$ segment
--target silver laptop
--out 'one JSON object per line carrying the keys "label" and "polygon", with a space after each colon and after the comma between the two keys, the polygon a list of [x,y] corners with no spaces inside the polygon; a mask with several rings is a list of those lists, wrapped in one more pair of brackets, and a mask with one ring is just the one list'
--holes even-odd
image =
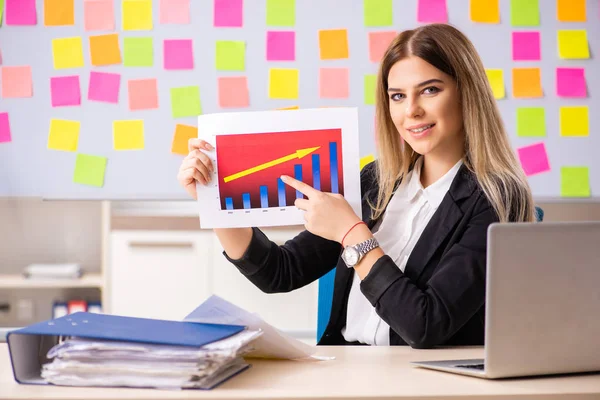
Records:
{"label": "silver laptop", "polygon": [[600,371],[600,222],[543,222],[539,223],[496,223],[489,226],[488,237],[485,339],[484,359],[470,360],[421,361],[411,363],[420,367],[491,379],[501,378]]}

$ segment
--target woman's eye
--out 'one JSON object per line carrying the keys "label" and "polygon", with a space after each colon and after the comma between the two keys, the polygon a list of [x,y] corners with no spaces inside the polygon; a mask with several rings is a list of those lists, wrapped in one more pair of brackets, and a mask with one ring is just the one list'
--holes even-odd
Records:
{"label": "woman's eye", "polygon": [[432,86],[432,87],[425,88],[423,92],[426,94],[433,94],[439,92],[439,89],[436,87]]}
{"label": "woman's eye", "polygon": [[394,93],[396,94],[392,94],[390,97],[393,101],[397,101],[402,99],[403,94],[399,93]]}

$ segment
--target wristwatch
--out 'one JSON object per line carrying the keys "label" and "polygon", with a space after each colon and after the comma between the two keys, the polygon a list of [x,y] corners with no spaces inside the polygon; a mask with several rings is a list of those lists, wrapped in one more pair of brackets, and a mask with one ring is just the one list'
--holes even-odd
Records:
{"label": "wristwatch", "polygon": [[346,246],[343,251],[341,256],[343,261],[344,261],[349,269],[357,265],[366,254],[370,251],[380,246],[375,236],[371,238],[367,240],[352,246]]}

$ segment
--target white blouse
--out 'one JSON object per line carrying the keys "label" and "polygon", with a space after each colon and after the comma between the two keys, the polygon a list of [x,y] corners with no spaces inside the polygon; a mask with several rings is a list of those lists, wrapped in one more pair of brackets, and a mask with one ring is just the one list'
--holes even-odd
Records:
{"label": "white blouse", "polygon": [[[383,251],[396,263],[400,270],[404,271],[408,258],[427,224],[439,206],[450,187],[453,180],[462,164],[462,159],[457,163],[442,177],[424,189],[419,178],[424,157],[420,157],[415,164],[414,168],[409,172],[392,197],[382,218],[379,227],[374,233]],[[342,330],[342,334],[347,342],[352,342],[356,341],[372,345],[389,345],[389,325],[380,318],[375,309],[360,290],[360,279],[355,271],[348,301],[346,326]]]}

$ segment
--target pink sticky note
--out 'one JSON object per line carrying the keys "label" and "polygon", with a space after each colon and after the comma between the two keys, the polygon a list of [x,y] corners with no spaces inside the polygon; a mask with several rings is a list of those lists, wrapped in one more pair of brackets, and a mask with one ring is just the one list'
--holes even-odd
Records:
{"label": "pink sticky note", "polygon": [[221,77],[218,79],[219,99],[219,106],[223,108],[240,108],[249,106],[249,95],[247,81],[247,77]]}
{"label": "pink sticky note", "polygon": [[267,31],[267,61],[295,61],[295,32],[291,31]]}
{"label": "pink sticky note", "polygon": [[0,64],[1,66],[3,61],[2,58],[2,53],[0,48]]}
{"label": "pink sticky note", "polygon": [[137,110],[158,109],[158,96],[157,79],[139,79],[137,80],[128,80],[129,104],[129,109],[133,111]]}
{"label": "pink sticky note", "polygon": [[448,21],[446,0],[419,0],[418,5],[418,13],[417,18],[418,22],[429,23],[445,23]]}
{"label": "pink sticky note", "polygon": [[242,27],[243,15],[243,0],[214,0],[214,27]]}
{"label": "pink sticky note", "polygon": [[37,21],[36,4],[35,0],[6,0],[5,7],[5,21],[6,25],[36,25]]}
{"label": "pink sticky note", "polygon": [[114,14],[113,0],[85,0],[84,7],[85,31],[111,31],[115,29]]}
{"label": "pink sticky note", "polygon": [[66,106],[75,106],[81,104],[80,85],[79,76],[75,75],[74,76],[52,77],[51,80],[51,102],[53,107]]}
{"label": "pink sticky note", "polygon": [[32,83],[31,66],[1,66],[2,98],[15,98],[32,97],[33,93]]}
{"label": "pink sticky note", "polygon": [[561,97],[566,97],[583,98],[587,97],[587,93],[585,77],[584,68],[556,68],[556,81],[557,95]]}
{"label": "pink sticky note", "polygon": [[164,40],[164,68],[168,70],[178,70],[193,69],[194,67],[192,39],[186,39],[184,40]]}
{"label": "pink sticky note", "polygon": [[334,98],[336,99],[349,97],[349,72],[348,68],[320,68],[319,76],[320,86],[320,98]]}
{"label": "pink sticky note", "polygon": [[384,54],[393,39],[397,36],[397,32],[393,31],[377,31],[375,32],[369,32],[369,57],[370,61],[376,63],[380,62]]}
{"label": "pink sticky note", "polygon": [[11,141],[11,134],[9,120],[8,113],[4,112],[5,113],[0,113],[0,143],[12,142]]}
{"label": "pink sticky note", "polygon": [[160,5],[160,24],[190,24],[190,0],[161,0]]}
{"label": "pink sticky note", "polygon": [[90,76],[88,92],[88,100],[95,101],[113,103],[118,103],[121,74],[115,73],[109,73],[91,72]]}
{"label": "pink sticky note", "polygon": [[544,142],[540,142],[532,145],[522,147],[518,149],[518,154],[521,164],[526,175],[529,176],[548,171],[550,170],[548,158]]}
{"label": "pink sticky note", "polygon": [[538,61],[541,59],[540,50],[540,32],[536,31],[525,31],[521,32],[512,32],[512,52],[514,61]]}

